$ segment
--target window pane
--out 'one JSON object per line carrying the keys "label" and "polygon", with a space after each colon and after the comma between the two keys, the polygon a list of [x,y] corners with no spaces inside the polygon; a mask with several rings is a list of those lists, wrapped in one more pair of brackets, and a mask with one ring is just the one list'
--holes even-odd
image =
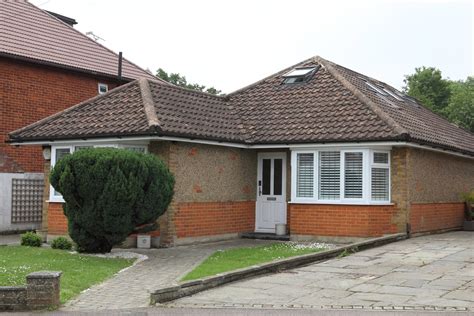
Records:
{"label": "window pane", "polygon": [[373,157],[373,162],[376,163],[384,164],[388,164],[388,153],[374,152]]}
{"label": "window pane", "polygon": [[362,176],[363,156],[362,152],[346,152],[344,158],[345,156],[344,188],[344,198],[362,198]]}
{"label": "window pane", "polygon": [[283,167],[282,163],[282,159],[274,159],[274,190],[273,195],[281,195],[282,193],[282,167]]}
{"label": "window pane", "polygon": [[340,198],[340,152],[336,151],[330,151],[326,152],[319,152],[319,199],[326,200],[335,200]]}
{"label": "window pane", "polygon": [[271,171],[271,159],[263,159],[262,166],[262,194],[265,195],[270,195],[270,191]]}
{"label": "window pane", "polygon": [[314,187],[314,154],[310,153],[303,154],[297,154],[297,159],[296,182],[296,193],[297,197],[313,197]]}
{"label": "window pane", "polygon": [[389,201],[389,168],[372,168],[371,182],[372,200],[377,201]]}
{"label": "window pane", "polygon": [[124,149],[132,151],[140,152],[141,153],[145,153],[145,147],[124,147]]}
{"label": "window pane", "polygon": [[70,149],[68,148],[59,148],[61,149],[56,149],[56,154],[55,163],[57,162],[64,157],[69,154],[70,154]]}
{"label": "window pane", "polygon": [[[64,157],[70,154],[70,149],[68,148],[57,148],[59,149],[55,149],[55,154],[56,152],[55,159],[55,163],[56,163]],[[54,190],[54,193],[52,193],[56,196],[60,196],[62,195],[58,192]]]}
{"label": "window pane", "polygon": [[76,146],[74,147],[75,151],[77,151],[85,149],[93,148],[93,146]]}

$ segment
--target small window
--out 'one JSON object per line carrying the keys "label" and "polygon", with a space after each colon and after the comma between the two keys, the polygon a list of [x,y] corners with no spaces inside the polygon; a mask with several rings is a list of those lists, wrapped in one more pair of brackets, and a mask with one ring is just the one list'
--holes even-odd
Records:
{"label": "small window", "polygon": [[372,201],[389,201],[390,197],[390,169],[389,152],[373,152],[372,158],[371,177],[371,197]]}
{"label": "small window", "polygon": [[386,164],[388,164],[388,153],[382,152],[374,152],[373,157],[373,163]]}
{"label": "small window", "polygon": [[314,153],[298,153],[297,156],[296,184],[296,193],[297,197],[308,198],[312,198],[314,194]]}
{"label": "small window", "polygon": [[288,72],[282,76],[284,79],[283,84],[287,84],[300,83],[305,82],[310,79],[313,74],[320,68],[318,67],[304,67],[302,68],[296,68]]}
{"label": "small window", "polygon": [[378,93],[382,95],[387,95],[386,91],[385,93],[384,91],[373,84],[367,81],[364,82],[368,85],[366,86],[368,86],[373,90]]}
{"label": "small window", "polygon": [[[54,152],[54,159],[52,160],[53,166],[57,164],[56,163],[66,156],[70,154],[71,154],[71,148],[67,147],[63,148],[56,148]],[[61,195],[60,193],[53,189],[53,196],[58,197],[62,196]]]}
{"label": "small window", "polygon": [[304,68],[296,68],[287,73],[282,76],[285,77],[296,77],[305,76],[309,74],[316,69],[314,68],[316,67],[306,67]]}
{"label": "small window", "polygon": [[98,92],[99,94],[103,94],[107,92],[108,92],[108,85],[103,83],[99,83],[98,86]]}
{"label": "small window", "polygon": [[263,159],[262,174],[262,194],[265,195],[269,195],[271,194],[270,190],[271,186],[271,159]]}
{"label": "small window", "polygon": [[282,185],[283,177],[282,179],[283,164],[283,160],[281,159],[273,159],[274,167],[273,192],[274,190],[273,195],[282,195]]}
{"label": "small window", "polygon": [[340,151],[320,151],[319,154],[319,199],[324,200],[336,200],[340,199]]}
{"label": "small window", "polygon": [[363,152],[345,152],[344,157],[344,198],[351,199],[361,199],[363,196]]}
{"label": "small window", "polygon": [[85,150],[83,149],[93,148],[93,146],[75,146],[74,149],[76,151]]}
{"label": "small window", "polygon": [[398,96],[398,95],[386,88],[383,88],[384,91],[388,94],[394,98],[399,101],[403,101],[403,99]]}
{"label": "small window", "polygon": [[389,201],[389,168],[378,168],[373,167],[371,171],[371,192],[373,201]]}

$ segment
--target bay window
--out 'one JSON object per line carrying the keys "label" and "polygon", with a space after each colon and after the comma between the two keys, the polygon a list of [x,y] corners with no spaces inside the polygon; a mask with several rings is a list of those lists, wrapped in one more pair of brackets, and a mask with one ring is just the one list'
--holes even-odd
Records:
{"label": "bay window", "polygon": [[294,190],[292,190],[292,202],[341,204],[377,204],[390,203],[390,163],[389,150],[366,149],[345,149],[337,150],[329,149],[307,150],[303,151],[294,150],[292,154],[292,165],[294,169],[292,181]]}

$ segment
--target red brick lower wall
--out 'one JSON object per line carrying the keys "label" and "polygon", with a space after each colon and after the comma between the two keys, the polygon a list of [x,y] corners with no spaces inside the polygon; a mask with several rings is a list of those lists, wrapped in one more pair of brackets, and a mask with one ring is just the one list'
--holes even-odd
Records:
{"label": "red brick lower wall", "polygon": [[[68,235],[68,230],[67,219],[63,211],[62,207],[63,203],[49,203],[48,212],[48,234],[55,235]],[[160,236],[159,230],[155,230],[142,234],[151,236],[156,237]],[[129,236],[136,237],[137,234],[132,234]]]}
{"label": "red brick lower wall", "polygon": [[48,210],[48,234],[57,235],[67,235],[68,233],[67,219],[63,211],[63,203],[49,203]]}
{"label": "red brick lower wall", "polygon": [[462,227],[464,215],[464,203],[412,203],[410,209],[410,217],[411,229],[413,233],[432,231]]}
{"label": "red brick lower wall", "polygon": [[290,224],[289,228],[292,235],[336,236],[345,237],[374,237],[397,232],[397,225],[392,221],[397,211],[396,206],[379,206],[341,205],[313,204],[289,204],[288,208],[290,215]]}
{"label": "red brick lower wall", "polygon": [[220,235],[224,234],[254,231],[255,223],[255,201],[238,201],[236,202],[231,201],[227,202],[200,202],[178,203],[177,210],[174,220],[175,224],[176,234],[178,238],[206,236]]}

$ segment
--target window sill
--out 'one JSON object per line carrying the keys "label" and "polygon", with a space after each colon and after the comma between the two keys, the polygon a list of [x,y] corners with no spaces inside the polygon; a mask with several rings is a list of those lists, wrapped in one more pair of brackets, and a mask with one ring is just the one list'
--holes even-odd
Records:
{"label": "window sill", "polygon": [[391,206],[395,205],[395,203],[387,202],[363,202],[343,201],[288,201],[288,204],[307,204],[328,205],[355,205],[376,206]]}
{"label": "window sill", "polygon": [[55,199],[51,200],[53,199],[49,199],[45,201],[48,203],[64,203],[66,202],[62,199]]}

